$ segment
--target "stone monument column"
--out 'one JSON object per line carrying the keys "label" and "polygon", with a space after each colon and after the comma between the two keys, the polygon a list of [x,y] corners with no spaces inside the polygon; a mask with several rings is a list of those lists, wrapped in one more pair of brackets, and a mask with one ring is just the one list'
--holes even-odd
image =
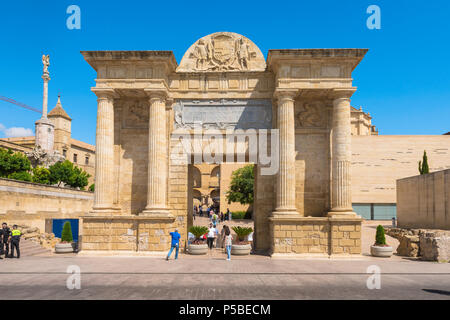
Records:
{"label": "stone monument column", "polygon": [[352,208],[351,189],[351,175],[350,171],[351,163],[351,137],[350,98],[355,90],[335,90],[335,94],[333,103],[332,120],[332,178],[331,201],[331,209],[328,216],[340,215],[355,215]]}
{"label": "stone monument column", "polygon": [[143,215],[157,217],[167,217],[171,216],[167,203],[168,171],[168,163],[169,159],[168,154],[167,124],[166,113],[166,102],[167,94],[162,91],[148,91],[150,104],[149,111],[148,151],[148,180],[147,203],[145,210],[141,214]]}
{"label": "stone monument column", "polygon": [[283,91],[275,93],[278,100],[277,117],[277,127],[279,130],[279,151],[280,155],[279,162],[279,171],[277,175],[276,188],[276,206],[275,210],[272,214],[273,216],[290,215],[299,215],[296,209],[295,198],[295,132],[294,109],[294,97],[296,93],[295,91]]}
{"label": "stone monument column", "polygon": [[39,147],[48,154],[52,154],[54,146],[54,124],[47,118],[48,104],[48,83],[50,80],[49,72],[48,68],[50,64],[49,59],[49,55],[42,55],[43,73],[42,77],[43,81],[43,96],[42,115],[40,119],[35,122],[35,143],[36,147]]}
{"label": "stone monument column", "polygon": [[107,214],[116,209],[113,204],[114,167],[114,100],[115,94],[113,89],[95,89],[94,87],[93,91],[97,95],[98,99],[96,138],[95,178],[95,188],[93,213],[103,213]]}

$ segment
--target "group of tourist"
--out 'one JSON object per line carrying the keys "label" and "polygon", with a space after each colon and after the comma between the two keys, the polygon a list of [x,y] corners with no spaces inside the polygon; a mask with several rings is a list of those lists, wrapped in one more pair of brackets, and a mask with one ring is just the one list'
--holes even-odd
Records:
{"label": "group of tourist", "polygon": [[[17,225],[13,225],[12,231],[8,226],[6,222],[4,222],[0,230],[0,259],[4,259],[1,257],[3,254],[5,258],[14,258],[14,251],[18,252],[17,253],[17,258],[20,258],[20,250],[19,246],[21,234],[21,231],[19,230]],[[11,248],[11,255],[8,254]]]}
{"label": "group of tourist", "polygon": [[203,217],[204,213],[210,220],[212,224],[213,223],[215,227],[219,222],[230,221],[232,220],[232,214],[228,207],[225,214],[221,211],[219,215],[219,210],[217,206],[215,207],[212,205],[207,208],[206,211],[203,211],[203,207],[201,205],[197,207],[198,206],[194,205],[193,213],[193,217],[195,221],[196,216]]}
{"label": "group of tourist", "polygon": [[[219,248],[225,248],[227,255],[227,261],[231,260],[232,237],[230,228],[226,225],[223,226],[220,235],[215,224],[210,223],[208,230],[203,236],[202,238],[206,240],[210,252],[214,247]],[[175,255],[175,259],[178,259],[178,255],[179,251],[181,235],[179,233],[177,228],[174,232],[170,232],[171,240],[171,248],[166,258],[168,261],[174,249],[176,251]],[[253,231],[247,238],[247,240],[253,248]],[[195,237],[189,232],[188,239],[188,245],[193,241]]]}

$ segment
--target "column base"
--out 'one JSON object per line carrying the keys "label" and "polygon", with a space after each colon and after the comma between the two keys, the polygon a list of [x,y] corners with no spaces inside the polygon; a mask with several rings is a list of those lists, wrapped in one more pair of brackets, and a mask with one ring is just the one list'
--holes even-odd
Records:
{"label": "column base", "polygon": [[121,208],[117,207],[96,207],[98,208],[94,208],[87,213],[87,216],[114,216],[120,214],[121,210]]}
{"label": "column base", "polygon": [[272,212],[271,217],[277,218],[278,217],[301,217],[301,216],[295,209],[293,210],[286,210],[280,209],[282,210],[276,210]]}
{"label": "column base", "polygon": [[341,211],[329,211],[327,214],[328,217],[333,217],[346,218],[346,217],[350,218],[354,218],[358,215],[356,213],[351,210],[345,210]]}
{"label": "column base", "polygon": [[174,218],[174,217],[168,209],[159,209],[153,208],[149,209],[145,208],[140,214],[139,212],[139,216],[151,217],[156,218]]}

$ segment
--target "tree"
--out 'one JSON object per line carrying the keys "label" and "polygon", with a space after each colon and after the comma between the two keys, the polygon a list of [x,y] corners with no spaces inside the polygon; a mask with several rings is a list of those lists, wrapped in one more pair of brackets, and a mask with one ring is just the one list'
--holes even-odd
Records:
{"label": "tree", "polygon": [[430,173],[429,172],[429,168],[427,156],[426,151],[424,151],[423,158],[423,160],[421,161],[419,161],[419,172],[421,175]]}
{"label": "tree", "polygon": [[[11,174],[16,173],[26,172],[31,170],[31,165],[30,161],[24,154],[17,152],[13,153],[11,149],[5,150],[7,149],[0,149],[0,177],[9,177]],[[23,173],[22,176],[26,176]]]}
{"label": "tree", "polygon": [[58,162],[53,165],[49,167],[50,175],[50,182],[53,184],[57,183],[59,187],[63,183],[70,186],[70,187],[84,189],[88,184],[88,179],[90,175],[82,169],[75,166],[68,159],[62,162]]}
{"label": "tree", "polygon": [[73,242],[73,238],[72,234],[71,225],[69,221],[66,221],[63,226],[63,228],[61,236],[61,242]]}
{"label": "tree", "polygon": [[33,168],[33,174],[32,181],[36,183],[47,184],[51,184],[51,175],[50,170],[44,167],[36,166],[38,167]]}
{"label": "tree", "polygon": [[253,204],[254,178],[254,165],[246,165],[246,166],[236,170],[232,174],[232,178],[229,190],[226,193],[226,199],[229,203],[234,202],[238,202],[242,204]]}
{"label": "tree", "polygon": [[68,185],[74,188],[80,188],[82,191],[88,184],[88,179],[90,176],[87,172],[80,168],[75,166],[71,175],[68,181],[67,182]]}

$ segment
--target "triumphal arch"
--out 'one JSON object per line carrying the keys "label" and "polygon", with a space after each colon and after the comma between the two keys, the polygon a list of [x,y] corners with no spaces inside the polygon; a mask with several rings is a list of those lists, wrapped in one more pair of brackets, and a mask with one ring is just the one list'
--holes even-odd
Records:
{"label": "triumphal arch", "polygon": [[[82,51],[84,58],[97,72],[96,86],[92,90],[98,97],[96,144],[95,200],[92,210],[83,217],[81,249],[86,254],[149,254],[168,250],[170,243],[169,231],[177,227],[185,240],[188,226],[192,225],[190,183],[193,158],[205,162],[205,141],[216,140],[218,146],[227,140],[225,134],[257,135],[259,147],[263,139],[267,142],[267,154],[272,154],[272,163],[261,162],[259,157],[250,160],[255,163],[254,219],[256,250],[269,251],[273,256],[294,255],[349,255],[361,253],[361,218],[352,211],[350,180],[351,146],[350,98],[356,89],[352,84],[352,72],[365,55],[367,49],[295,49],[269,50],[267,60],[252,41],[241,35],[229,32],[218,32],[199,39],[187,50],[179,65],[171,51]],[[215,161],[233,161],[240,153],[228,157],[231,150],[219,151],[212,152]],[[255,144],[250,138],[244,141],[246,160]],[[200,136],[197,150],[183,142],[195,141],[195,136]]]}

